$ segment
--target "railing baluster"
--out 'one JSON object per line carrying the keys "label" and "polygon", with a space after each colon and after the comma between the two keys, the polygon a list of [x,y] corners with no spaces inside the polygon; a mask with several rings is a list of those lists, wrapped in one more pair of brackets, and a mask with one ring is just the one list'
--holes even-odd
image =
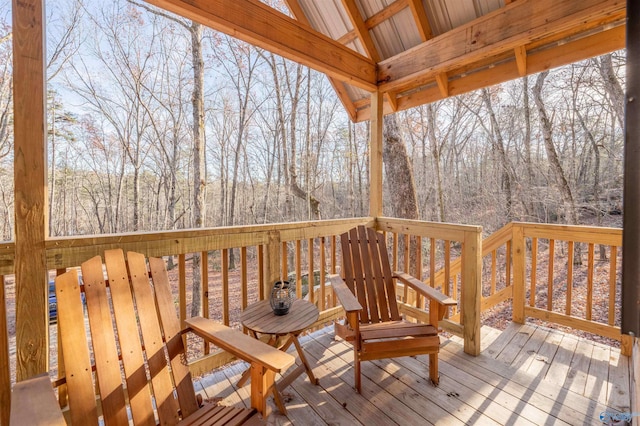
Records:
{"label": "railing baluster", "polygon": [[288,280],[289,271],[288,266],[288,242],[284,241],[280,244],[282,244],[282,250],[281,259],[282,267],[281,265],[282,271],[282,275],[284,280]]}
{"label": "railing baluster", "polygon": [[565,314],[570,316],[572,309],[572,298],[573,276],[573,268],[574,246],[574,241],[568,241],[568,249],[567,272],[567,282],[566,301]]}
{"label": "railing baluster", "polygon": [[325,286],[325,274],[326,264],[325,241],[325,237],[321,237],[320,242],[320,268],[319,266],[320,272],[320,294],[318,307],[321,311],[325,309],[326,305]]}
{"label": "railing baluster", "polygon": [[616,299],[617,277],[617,246],[610,246],[610,262],[609,285],[608,315],[608,324],[613,327],[615,320],[615,303]]}
{"label": "railing baluster", "polygon": [[184,253],[178,255],[178,275],[179,297],[179,314],[181,327],[184,328],[185,325],[184,322],[186,319],[186,309],[187,305],[186,298],[186,256]]}
{"label": "railing baluster", "polygon": [[450,258],[451,254],[450,244],[451,244],[449,240],[445,240],[444,243],[444,281],[442,289],[443,293],[448,296],[451,294],[450,287],[450,276],[451,272],[450,268],[451,260]]}
{"label": "railing baluster", "polygon": [[314,285],[315,281],[314,276],[314,241],[312,238],[308,240],[308,290],[309,300],[311,303],[315,303]]}
{"label": "railing baluster", "polygon": [[506,242],[506,249],[505,258],[506,266],[505,271],[506,269],[505,276],[505,286],[507,287],[511,285],[511,269],[512,265],[511,256],[512,251],[511,250],[511,242],[510,240]]}
{"label": "railing baluster", "polygon": [[241,307],[243,311],[248,305],[248,277],[247,254],[247,247],[243,246],[240,250],[241,262]]}
{"label": "railing baluster", "polygon": [[[430,276],[430,285],[433,289],[435,286],[436,262],[436,244],[437,242],[435,238],[430,238],[430,257],[429,255],[430,266],[429,270]],[[417,277],[420,279],[422,277]]]}
{"label": "railing baluster", "polygon": [[410,270],[410,235],[408,234],[404,234],[404,243],[405,241],[404,250],[404,266],[403,271],[408,273]]}
{"label": "railing baluster", "polygon": [[496,266],[497,257],[496,259],[497,254],[497,250],[493,250],[491,253],[491,278],[490,295],[491,295],[495,294],[496,290],[496,285],[497,265]]}
{"label": "railing baluster", "polygon": [[592,319],[593,295],[594,266],[594,252],[595,246],[593,243],[589,243],[588,248],[588,261],[587,284],[586,317],[587,321]]}
{"label": "railing baluster", "polygon": [[[393,270],[396,271],[398,270],[398,258],[399,252],[398,254],[399,246],[399,238],[398,234],[394,232],[392,235],[393,235],[393,239],[392,258],[393,262],[392,263]],[[405,297],[406,299],[406,294]]]}
{"label": "railing baluster", "polygon": [[295,240],[295,263],[296,285],[296,294],[297,298],[302,299],[302,281],[301,250],[301,240]]}
{"label": "railing baluster", "polygon": [[538,238],[533,237],[531,241],[531,278],[530,289],[529,306],[535,307],[535,300],[537,281],[537,265],[538,243]]}
{"label": "railing baluster", "polygon": [[264,263],[264,245],[259,245],[258,248],[258,286],[259,300],[265,300],[264,285],[265,278]]}
{"label": "railing baluster", "polygon": [[[332,234],[331,239],[331,274],[336,274],[337,268],[336,264],[337,262],[337,253],[336,236]],[[331,292],[331,307],[337,306],[337,299],[332,287]]]}
{"label": "railing baluster", "polygon": [[547,295],[547,310],[552,312],[553,304],[553,298],[554,276],[555,240],[549,238],[548,261],[548,272]]}
{"label": "railing baluster", "polygon": [[229,313],[230,309],[229,304],[230,300],[229,299],[229,249],[223,249],[221,254],[222,256],[221,262],[222,294],[222,303],[223,307],[222,312],[222,320],[224,324],[228,326],[230,323]]}
{"label": "railing baluster", "polygon": [[[201,287],[201,295],[202,316],[205,318],[209,318],[209,293],[208,264],[208,252],[204,250],[201,254]],[[204,348],[204,354],[206,355],[210,353],[210,345],[205,341],[203,342]]]}

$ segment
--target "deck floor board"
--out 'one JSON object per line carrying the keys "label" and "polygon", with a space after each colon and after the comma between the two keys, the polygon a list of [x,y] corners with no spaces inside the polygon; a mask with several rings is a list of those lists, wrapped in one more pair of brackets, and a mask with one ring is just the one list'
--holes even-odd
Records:
{"label": "deck floor board", "polygon": [[[334,339],[333,326],[302,337],[303,346],[320,385],[311,384],[304,374],[284,391],[288,417],[275,410],[268,419],[269,424],[332,425],[453,425],[457,424],[540,425],[600,425],[599,414],[604,411],[626,412],[630,411],[629,367],[628,358],[620,355],[619,350],[554,330],[532,325],[510,324],[504,332],[486,327],[482,328],[482,352],[477,358],[463,353],[461,339],[443,337],[440,354],[440,386],[433,387],[428,379],[428,356],[422,356],[362,362],[362,395],[355,393],[352,362],[353,358],[352,348],[339,339]],[[203,377],[200,382],[208,395],[222,395],[224,404],[243,406],[248,402],[248,385],[237,391],[235,384],[246,364],[240,363],[228,367],[224,373],[218,372]]]}

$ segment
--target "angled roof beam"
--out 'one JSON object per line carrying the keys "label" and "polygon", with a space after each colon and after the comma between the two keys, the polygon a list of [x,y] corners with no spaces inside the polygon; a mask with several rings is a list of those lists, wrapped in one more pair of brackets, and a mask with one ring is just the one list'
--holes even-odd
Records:
{"label": "angled roof beam", "polygon": [[[384,8],[367,19],[364,23],[367,29],[371,29],[405,9],[408,5],[407,0],[397,0]],[[355,30],[351,30],[336,40],[342,44],[348,44],[358,38],[358,35]]]}
{"label": "angled roof beam", "polygon": [[409,5],[421,38],[423,42],[428,40],[433,37],[432,31],[427,17],[426,12],[421,0],[409,0]]}
{"label": "angled roof beam", "polygon": [[346,11],[358,37],[361,41],[364,48],[367,53],[368,57],[372,59],[376,63],[380,61],[380,56],[376,48],[372,38],[369,32],[369,28],[367,28],[358,8],[354,0],[342,0],[342,3]]}
{"label": "angled roof beam", "polygon": [[256,0],[145,0],[149,3],[190,19],[239,39],[270,51],[324,73],[339,80],[369,91],[376,90],[376,67],[374,62],[303,24]]}
{"label": "angled roof beam", "polygon": [[[346,90],[343,82],[332,77],[328,77],[329,81],[337,94],[351,120],[355,122],[356,116],[356,109]],[[296,19],[298,21],[306,25],[311,26],[309,21],[304,12],[298,0],[284,0],[290,12]]]}
{"label": "angled roof beam", "polygon": [[622,20],[625,16],[625,2],[620,0],[519,0],[504,7],[423,43],[396,56],[383,61],[379,64],[378,79],[381,91],[401,91],[407,88],[432,81],[438,73],[449,71],[490,56],[514,49],[535,40],[549,36],[553,33],[575,28],[579,31],[585,31],[608,23]]}

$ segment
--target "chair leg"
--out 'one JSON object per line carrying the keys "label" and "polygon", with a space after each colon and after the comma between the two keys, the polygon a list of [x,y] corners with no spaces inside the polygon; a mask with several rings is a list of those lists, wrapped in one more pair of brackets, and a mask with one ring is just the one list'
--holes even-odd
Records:
{"label": "chair leg", "polygon": [[269,414],[270,409],[267,403],[267,397],[272,392],[278,392],[275,388],[275,373],[258,364],[252,364],[250,368],[251,390],[251,407],[256,409],[265,419]]}
{"label": "chair leg", "polygon": [[432,383],[434,386],[438,386],[439,382],[438,361],[438,353],[434,353],[429,355],[429,371],[430,379]]}

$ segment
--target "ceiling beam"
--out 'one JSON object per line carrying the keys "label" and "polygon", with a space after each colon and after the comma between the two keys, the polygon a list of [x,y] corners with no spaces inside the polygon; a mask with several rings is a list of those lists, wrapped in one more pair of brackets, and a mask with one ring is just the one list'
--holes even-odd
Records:
{"label": "ceiling beam", "polygon": [[433,80],[438,73],[450,71],[454,69],[506,51],[512,51],[517,47],[571,28],[579,28],[581,32],[600,26],[606,23],[619,21],[625,17],[626,3],[622,0],[519,0],[421,44],[400,54],[379,63],[378,74],[378,81],[382,82],[379,87],[381,91],[401,91]]}
{"label": "ceiling beam", "polygon": [[[527,53],[527,75],[573,63],[588,58],[605,54],[625,47],[625,26],[621,25],[604,31],[551,48],[534,50]],[[458,69],[449,73],[448,90],[448,96],[455,96],[485,87],[491,86],[521,77],[515,58],[512,53],[504,62],[494,67],[487,67],[480,71],[474,72],[465,67],[462,76]],[[427,103],[434,102],[445,98],[439,85],[433,82],[422,89],[397,98],[395,108],[400,111]],[[356,122],[368,120],[370,115],[368,100],[353,102],[357,109]],[[390,106],[385,104],[384,114],[393,112]]]}
{"label": "ceiling beam", "polygon": [[307,66],[342,81],[369,91],[376,90],[376,64],[371,60],[266,5],[256,0],[145,0],[149,3],[187,18],[219,31]]}

